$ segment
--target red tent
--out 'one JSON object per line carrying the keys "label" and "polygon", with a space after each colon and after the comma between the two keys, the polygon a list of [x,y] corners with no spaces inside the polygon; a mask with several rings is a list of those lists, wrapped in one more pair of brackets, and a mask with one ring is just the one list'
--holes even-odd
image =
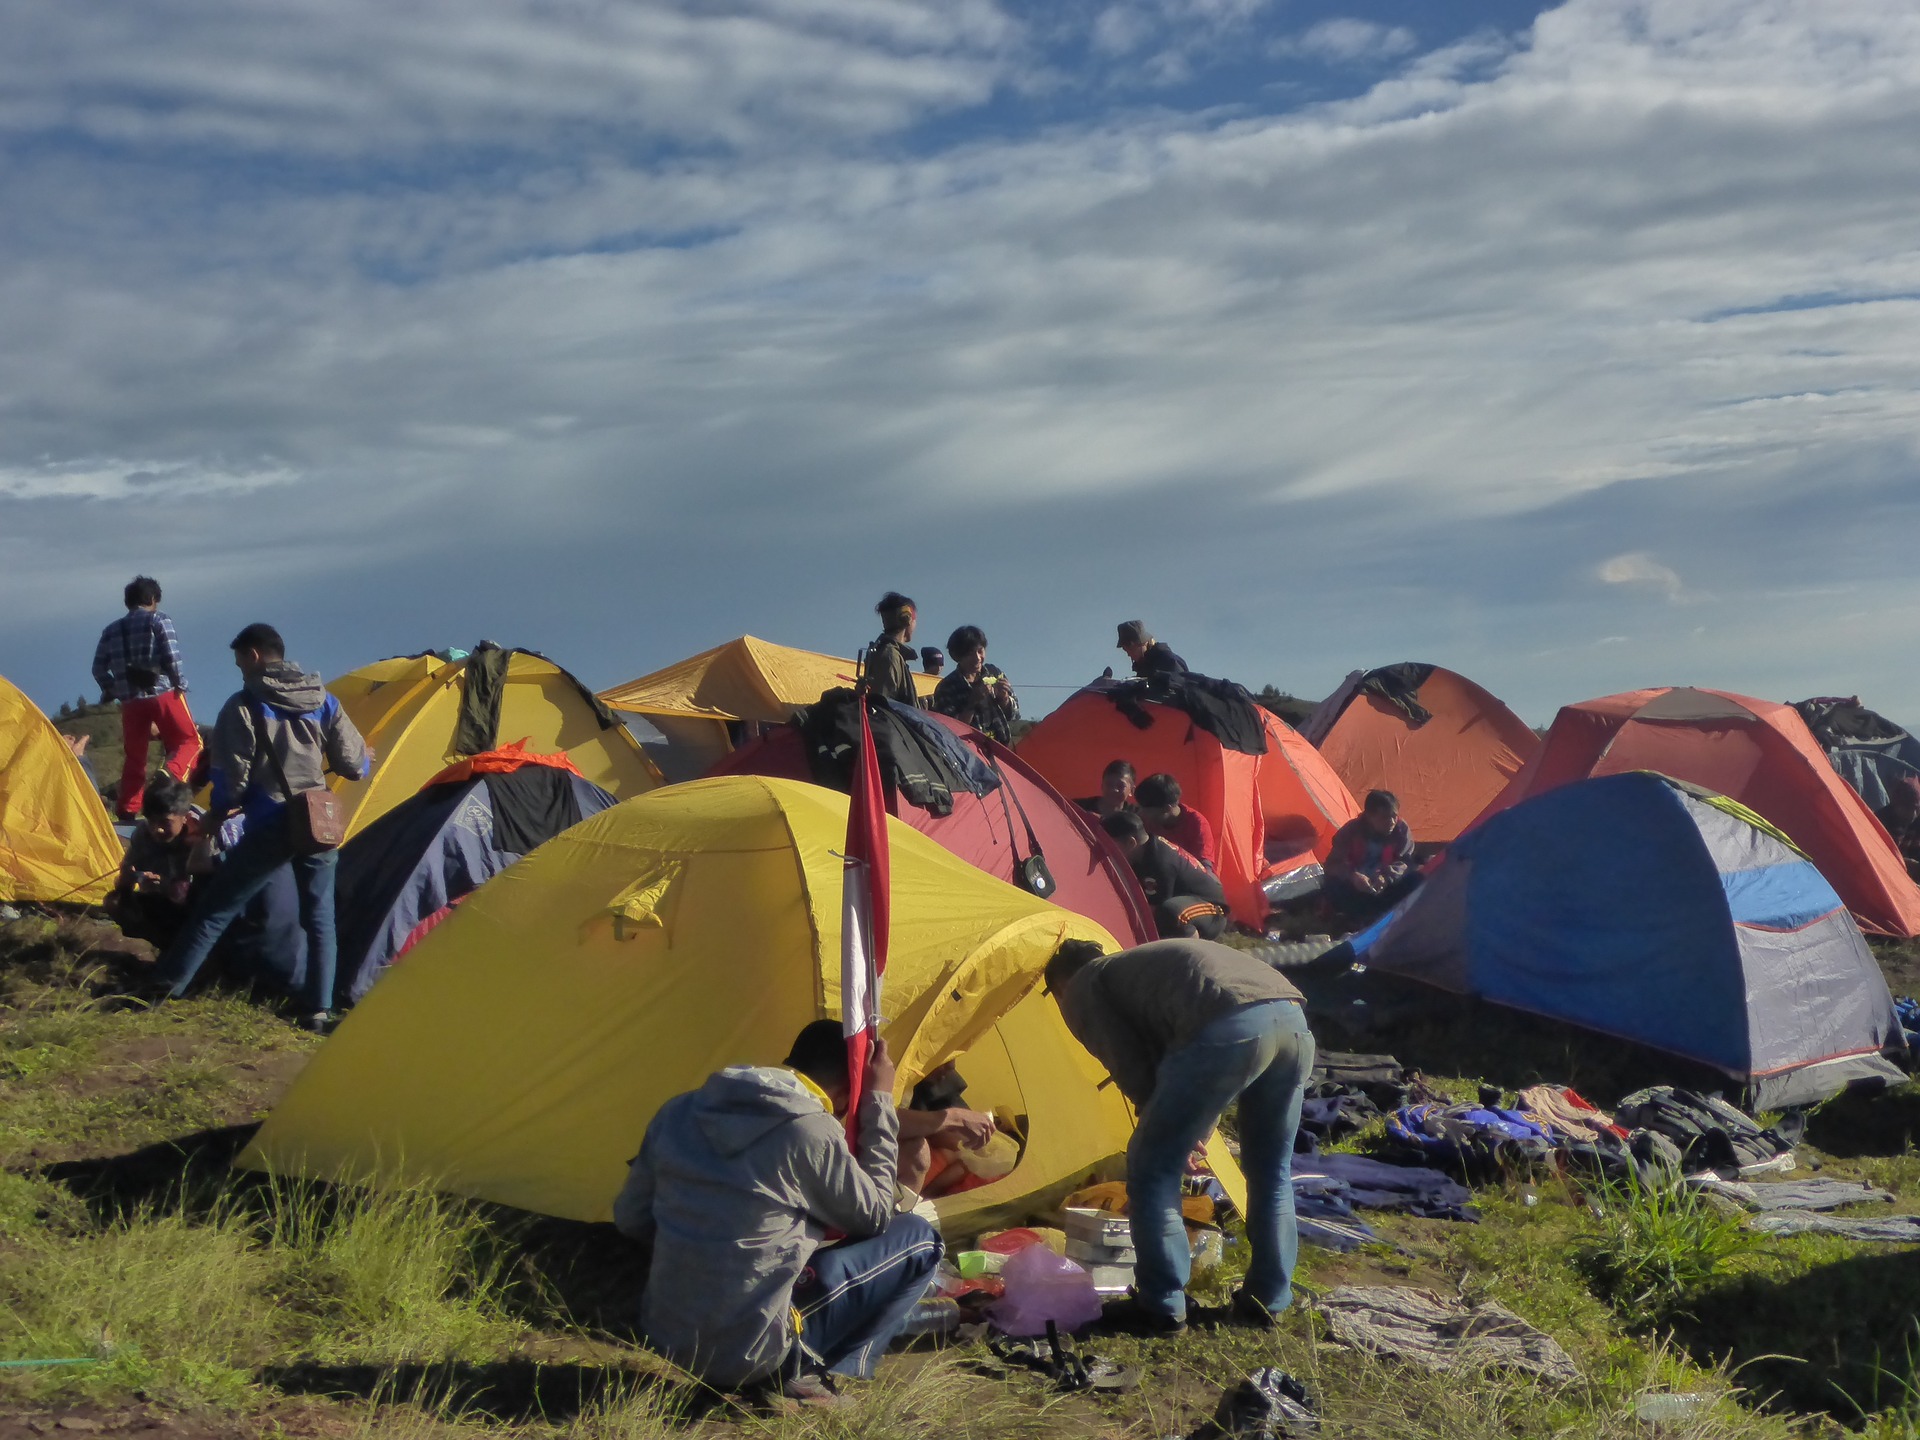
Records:
{"label": "red tent", "polygon": [[1359,812],[1349,791],[1314,749],[1278,717],[1262,710],[1269,753],[1257,756],[1229,749],[1177,707],[1143,699],[1137,707],[1152,723],[1139,729],[1101,689],[1081,690],[1035,726],[1019,743],[1020,755],[1061,792],[1075,796],[1097,795],[1104,767],[1117,758],[1131,761],[1141,776],[1164,771],[1180,781],[1184,801],[1205,816],[1214,829],[1219,851],[1218,870],[1234,919],[1254,927],[1263,923],[1268,906],[1260,882],[1273,869],[1310,858],[1323,860],[1335,829]]}
{"label": "red tent", "polygon": [[[890,802],[894,815],[979,869],[1014,884],[1015,866],[1033,852],[1021,814],[1022,808],[1058,887],[1053,902],[1099,923],[1126,946],[1155,940],[1157,933],[1143,893],[1120,854],[1089,814],[1062,796],[1019,755],[962,723],[936,714],[934,718],[997,768],[1012,796],[958,794],[951,815],[934,816],[894,793]],[[792,726],[782,726],[724,756],[708,774],[750,774],[809,781],[813,780],[801,733]]]}
{"label": "red tent", "polygon": [[1747,806],[1787,835],[1837,891],[1863,929],[1896,936],[1920,936],[1920,894],[1885,829],[1860,797],[1838,775],[1796,711],[1791,706],[1720,691],[1684,687],[1649,689],[1603,697],[1561,709],[1541,747],[1474,824],[1535,794],[1590,776],[1649,770],[1723,794]]}

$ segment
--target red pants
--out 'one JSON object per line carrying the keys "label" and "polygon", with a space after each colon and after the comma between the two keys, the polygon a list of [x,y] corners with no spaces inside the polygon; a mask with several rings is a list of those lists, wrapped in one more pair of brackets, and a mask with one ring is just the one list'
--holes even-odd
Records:
{"label": "red pants", "polygon": [[164,769],[177,779],[185,780],[203,749],[199,736],[182,695],[172,689],[156,696],[123,701],[120,710],[125,754],[116,807],[121,819],[130,819],[139,813],[144,797],[150,736],[157,731],[165,751]]}

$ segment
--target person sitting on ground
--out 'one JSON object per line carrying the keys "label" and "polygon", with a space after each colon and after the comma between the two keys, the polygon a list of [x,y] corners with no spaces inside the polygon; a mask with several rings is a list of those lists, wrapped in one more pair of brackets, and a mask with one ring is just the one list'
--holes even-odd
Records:
{"label": "person sitting on ground", "polygon": [[1252,1261],[1224,1319],[1266,1329],[1289,1306],[1298,1244],[1290,1163],[1305,1089],[1316,1055],[1299,991],[1266,963],[1247,953],[1204,940],[1165,940],[1108,955],[1089,941],[1067,941],[1047,964],[1044,981],[1072,1035],[1103,1065],[1139,1115],[1125,1158],[1129,1221],[1136,1261],[1134,1295],[1107,1315],[1123,1327],[1164,1334],[1184,1328],[1191,1253],[1179,1203],[1190,1156],[1213,1133],[1225,1109],[1237,1101],[1240,1162],[1250,1196],[1245,1228]]}
{"label": "person sitting on ground", "polygon": [[1324,867],[1324,894],[1333,910],[1347,921],[1363,922],[1385,912],[1419,885],[1420,876],[1411,869],[1413,843],[1408,826],[1399,815],[1397,797],[1387,790],[1373,790],[1367,795],[1361,815],[1346,823],[1335,833]]}
{"label": "person sitting on ground", "polygon": [[301,924],[307,938],[303,1024],[319,1033],[331,1028],[336,959],[335,898],[337,850],[295,854],[287,807],[292,796],[324,787],[328,771],[352,781],[364,779],[373,757],[350,719],[316,674],[286,660],[284,640],[272,626],[256,623],[246,626],[230,643],[244,686],[224,703],[215,723],[212,817],[223,821],[236,811],[245,815],[246,827],[213,878],[197,895],[190,919],[160,962],[157,976],[172,998],[185,994],[218,941],[281,866],[291,863],[299,887]]}
{"label": "person sitting on ground", "polygon": [[145,940],[164,950],[185,922],[196,874],[210,866],[203,840],[202,821],[187,785],[162,771],[145,784],[141,819],[136,822],[116,885],[104,906],[127,937]]}
{"label": "person sitting on ground", "polygon": [[91,669],[103,703],[118,703],[125,754],[116,797],[117,818],[128,823],[142,812],[150,742],[156,732],[165,750],[164,769],[176,779],[186,779],[201,751],[201,742],[185,703],[187,689],[177,637],[171,619],[157,608],[163,594],[157,580],[139,575],[124,587],[125,615],[107,625],[98,639]]}
{"label": "person sitting on ground", "polygon": [[1176,845],[1188,855],[1199,861],[1210,871],[1217,871],[1217,845],[1211,826],[1202,813],[1182,805],[1182,790],[1175,776],[1162,772],[1150,776],[1139,784],[1136,797],[1141,815],[1151,833]]}
{"label": "person sitting on ground", "polygon": [[980,627],[969,625],[958,628],[950,635],[947,648],[956,669],[942,679],[932,695],[931,708],[974,727],[1004,745],[1013,744],[1012,724],[1019,716],[1018,700],[1000,668],[986,661],[988,641]]}
{"label": "person sitting on ground", "polygon": [[1134,811],[1137,807],[1135,788],[1137,773],[1131,762],[1124,759],[1116,759],[1108,763],[1103,772],[1100,795],[1075,800],[1079,807],[1100,818],[1123,811]]}
{"label": "person sitting on ground", "polygon": [[1904,859],[1910,876],[1920,880],[1920,777],[1904,776],[1891,787],[1887,805],[1878,810],[1876,814]]}
{"label": "person sitting on ground", "polygon": [[882,620],[883,633],[868,647],[862,681],[865,690],[879,698],[916,706],[919,702],[912,672],[917,653],[911,645],[917,622],[917,608],[912,598],[889,590],[875,607]]}
{"label": "person sitting on ground", "polygon": [[[849,1148],[843,1119],[851,1096],[847,1050],[840,1022],[822,1020],[801,1029],[782,1067],[733,1066],[714,1073],[701,1088],[668,1100],[651,1121],[613,1208],[619,1231],[652,1250],[639,1319],[650,1345],[722,1391],[778,1385],[792,1399],[821,1401],[832,1393],[827,1374],[867,1378],[923,1292],[943,1253],[940,1237],[924,1219],[896,1212],[897,1118],[892,1093],[896,1073],[883,1041],[875,1043],[858,1112],[857,1150]],[[842,1244],[822,1243],[833,1230],[848,1237]]]}
{"label": "person sitting on ground", "polygon": [[920,1196],[935,1197],[955,1192],[971,1175],[960,1155],[962,1150],[981,1151],[998,1132],[992,1116],[964,1107],[966,1084],[951,1061],[937,1068],[914,1087],[906,1108],[899,1111],[899,1178],[902,1186]]}
{"label": "person sitting on ground", "polygon": [[1188,672],[1187,663],[1164,643],[1155,639],[1139,619],[1118,624],[1118,647],[1128,655],[1135,676],[1149,681],[1170,679]]}
{"label": "person sitting on ground", "polygon": [[1103,818],[1102,825],[1121,850],[1141,886],[1154,915],[1157,931],[1163,938],[1192,937],[1215,939],[1226,930],[1228,913],[1224,890],[1218,878],[1177,847],[1149,833],[1139,812],[1121,811]]}

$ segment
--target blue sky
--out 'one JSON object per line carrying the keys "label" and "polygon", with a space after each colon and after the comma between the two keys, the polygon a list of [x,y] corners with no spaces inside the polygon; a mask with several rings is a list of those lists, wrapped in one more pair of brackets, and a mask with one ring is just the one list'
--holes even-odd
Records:
{"label": "blue sky", "polygon": [[1699,682],[1782,699],[1845,692],[1920,724],[1912,538],[1920,533],[1920,12],[1874,0],[1573,0],[1563,5],[1262,0],[739,0],[680,4],[603,0],[107,0],[88,6],[0,0],[0,670],[49,707],[85,692],[92,639],[136,570],[161,577],[209,711],[229,680],[223,641],[250,619],[279,623],[299,660],[331,673],[385,654],[491,639],[541,650],[605,686],[740,633],[847,652],[870,637],[881,590],[914,593],[930,639],[973,621],[1034,709],[1114,661],[1113,622],[1141,616],[1201,669],[1319,696],[1351,668],[1421,658],[1468,672],[1539,724],[1561,703],[1638,685]]}

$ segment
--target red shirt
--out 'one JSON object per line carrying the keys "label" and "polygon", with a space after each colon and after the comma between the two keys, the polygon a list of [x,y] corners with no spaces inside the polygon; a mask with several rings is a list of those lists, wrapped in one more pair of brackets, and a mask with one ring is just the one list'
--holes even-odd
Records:
{"label": "red shirt", "polygon": [[1211,825],[1202,814],[1190,807],[1183,806],[1178,818],[1167,824],[1152,826],[1153,832],[1203,862],[1209,870],[1217,870],[1217,847]]}

